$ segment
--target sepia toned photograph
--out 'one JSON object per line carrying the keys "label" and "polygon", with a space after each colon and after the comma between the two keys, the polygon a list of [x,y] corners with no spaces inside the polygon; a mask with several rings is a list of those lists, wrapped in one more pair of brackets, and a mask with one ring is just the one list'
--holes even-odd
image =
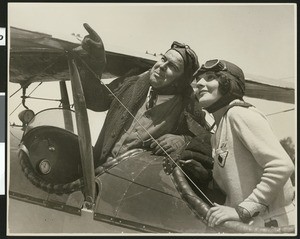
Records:
{"label": "sepia toned photograph", "polygon": [[7,47],[8,51],[7,108],[7,235],[19,236],[26,235],[40,236],[47,235],[111,236],[164,235],[223,236],[234,235],[293,236],[298,233],[297,222],[296,104],[297,60],[296,4],[166,3],[8,3]]}

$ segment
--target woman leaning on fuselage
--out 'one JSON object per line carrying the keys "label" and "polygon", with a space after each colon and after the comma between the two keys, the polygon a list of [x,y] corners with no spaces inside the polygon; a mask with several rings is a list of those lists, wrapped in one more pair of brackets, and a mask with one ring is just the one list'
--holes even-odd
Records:
{"label": "woman leaning on fuselage", "polygon": [[239,220],[249,224],[263,222],[263,226],[282,226],[295,224],[294,188],[291,183],[290,177],[294,170],[293,163],[273,133],[264,115],[252,105],[243,101],[245,89],[245,78],[242,70],[234,64],[224,60],[210,60],[200,67],[195,76],[197,83],[197,89],[194,94],[202,107],[213,114],[217,127],[216,131],[212,138],[212,153],[214,160],[213,177],[218,186],[226,195],[226,200],[224,205],[215,204],[208,212],[206,218],[210,227],[228,220]]}

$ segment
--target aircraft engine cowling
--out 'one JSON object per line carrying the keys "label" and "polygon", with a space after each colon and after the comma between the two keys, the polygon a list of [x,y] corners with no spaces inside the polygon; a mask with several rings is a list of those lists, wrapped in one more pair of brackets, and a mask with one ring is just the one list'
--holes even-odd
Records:
{"label": "aircraft engine cowling", "polygon": [[82,177],[82,173],[79,148],[78,137],[70,132],[63,129],[51,126],[40,126],[27,131],[24,135],[20,146],[19,155],[21,166],[27,177],[33,184],[45,190],[50,192],[56,189],[65,189],[64,192],[69,191],[73,191],[81,187],[80,182],[74,183]]}

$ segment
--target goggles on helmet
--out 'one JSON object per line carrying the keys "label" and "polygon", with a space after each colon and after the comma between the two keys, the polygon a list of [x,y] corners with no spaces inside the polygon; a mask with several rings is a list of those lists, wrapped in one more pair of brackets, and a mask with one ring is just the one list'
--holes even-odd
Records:
{"label": "goggles on helmet", "polygon": [[195,61],[197,60],[195,56],[196,56],[196,53],[189,47],[190,46],[183,43],[180,43],[176,41],[174,41],[171,46],[171,50],[173,48],[184,48],[186,52],[191,58],[194,62]]}
{"label": "goggles on helmet", "polygon": [[219,72],[220,71],[227,71],[232,75],[238,78],[240,78],[234,74],[227,69],[225,62],[222,62],[218,59],[214,59],[212,60],[207,61],[200,67],[199,67],[193,75],[193,77],[196,77],[201,74],[207,71]]}
{"label": "goggles on helmet", "polygon": [[233,76],[238,80],[237,82],[239,86],[242,90],[244,93],[244,87],[241,85],[239,76],[231,72],[227,67],[225,62],[218,59],[214,59],[212,60],[206,61],[203,65],[198,68],[193,75],[193,78],[196,78],[197,82],[199,80],[201,80],[197,77],[204,73],[208,71],[216,72],[225,71],[226,71]]}

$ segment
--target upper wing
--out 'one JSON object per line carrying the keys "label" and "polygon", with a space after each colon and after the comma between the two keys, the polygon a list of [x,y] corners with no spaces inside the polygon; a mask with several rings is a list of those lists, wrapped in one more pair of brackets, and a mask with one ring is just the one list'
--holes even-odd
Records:
{"label": "upper wing", "polygon": [[10,82],[24,84],[28,82],[45,81],[65,80],[69,79],[66,51],[71,50],[79,46],[78,44],[73,43],[54,38],[50,35],[42,33],[34,32],[12,27],[10,29],[10,53],[9,66],[10,74]]}
{"label": "upper wing", "polygon": [[[18,83],[22,84],[40,81],[52,81],[69,80],[69,72],[67,58],[67,52],[76,49],[80,48],[80,44],[78,44],[54,38],[50,35],[11,27],[10,30],[11,41],[10,50],[10,82]],[[261,77],[250,75],[246,75],[246,96],[251,97],[288,103],[295,103],[295,91],[293,86],[283,81],[273,79],[269,80]],[[156,61],[145,56],[137,56],[106,51],[107,59],[107,64],[104,72],[102,78],[111,78],[126,74],[133,70],[135,74],[148,70]],[[84,55],[81,57],[84,59]]]}
{"label": "upper wing", "polygon": [[295,91],[293,88],[289,87],[275,86],[248,80],[246,80],[246,90],[245,95],[249,97],[263,99],[267,100],[276,101],[287,103],[291,103],[294,104],[295,102]]}
{"label": "upper wing", "polygon": [[[22,29],[11,27],[10,30],[10,53],[9,66],[10,76],[9,81],[15,83],[19,83],[22,85],[34,82],[56,81],[69,80],[69,73],[67,57],[67,52],[76,49],[76,52],[80,54],[84,61],[87,56],[78,44],[54,38],[50,35],[42,33],[34,32]],[[106,51],[107,59],[107,64],[104,72],[101,78],[114,78],[128,73],[134,69],[134,73],[140,73],[149,69],[154,64],[153,60],[143,58],[129,55]]]}

